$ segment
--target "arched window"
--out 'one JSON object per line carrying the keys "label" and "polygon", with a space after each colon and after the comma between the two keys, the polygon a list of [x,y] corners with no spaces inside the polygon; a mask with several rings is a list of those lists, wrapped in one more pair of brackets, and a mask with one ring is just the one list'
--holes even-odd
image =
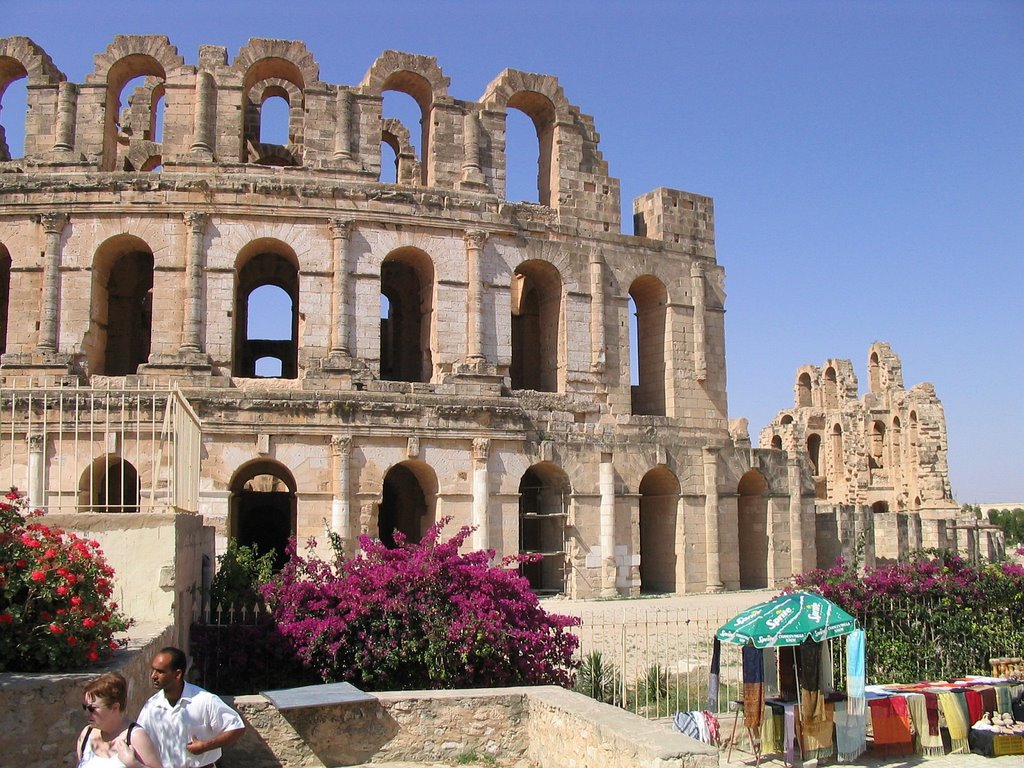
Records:
{"label": "arched window", "polygon": [[543,94],[532,91],[519,91],[508,100],[508,107],[524,112],[532,121],[536,133],[538,150],[537,157],[537,200],[541,205],[552,206],[557,203],[557,163],[555,135],[555,108],[551,101]]}
{"label": "arched window", "polygon": [[[432,150],[431,126],[434,95],[430,82],[422,75],[406,70],[401,70],[393,73],[384,80],[382,87],[382,119],[401,125],[408,132],[404,148],[414,159],[419,148],[420,165],[418,177],[404,182],[398,177],[399,183],[414,183],[429,185],[433,183],[431,158]],[[396,149],[396,153],[401,157],[401,152]]]}
{"label": "arched window", "polygon": [[289,129],[290,109],[287,90],[279,88],[268,88],[263,95],[263,100],[259,109],[260,124],[259,129],[259,142],[281,145],[286,145],[290,143]]}
{"label": "arched window", "polygon": [[877,352],[872,352],[869,358],[868,371],[869,377],[869,392],[874,393],[879,392],[881,388],[880,377],[880,372],[879,358]]}
{"label": "arched window", "polygon": [[816,433],[812,433],[807,436],[807,451],[812,470],[812,475],[819,475],[819,457],[821,440],[821,436]]}
{"label": "arched window", "polygon": [[810,375],[806,372],[799,374],[797,385],[797,407],[808,407],[813,404],[812,393],[812,383]]}
{"label": "arched window", "polygon": [[538,556],[536,561],[520,564],[520,572],[529,582],[532,590],[543,594],[557,594],[565,591],[566,568],[565,537],[570,489],[567,476],[560,468],[552,464],[542,463],[533,466],[524,473],[519,486],[520,553]]}
{"label": "arched window", "polygon": [[737,487],[737,505],[738,543],[740,570],[740,589],[768,588],[768,500],[769,486],[767,480],[761,472],[752,468],[742,475]]}
{"label": "arched window", "polygon": [[780,435],[773,435],[771,441],[771,449],[782,450],[783,446],[782,439]]}
{"label": "arched window", "polygon": [[151,169],[160,163],[151,159],[153,153],[145,148],[156,144],[162,133],[162,126],[157,123],[162,113],[161,101],[165,91],[166,72],[162,64],[150,55],[135,53],[123,57],[113,64],[107,72],[107,94],[104,121],[104,170],[141,170],[148,165]]}
{"label": "arched window", "polygon": [[[418,159],[425,136],[423,128],[423,109],[411,95],[400,91],[387,91],[383,94],[382,115],[382,152],[380,181],[386,183],[425,184],[424,168],[426,156],[422,165]],[[389,162],[392,157],[394,162],[392,167]]]}
{"label": "arched window", "polygon": [[884,424],[878,420],[871,423],[871,429],[869,437],[869,469],[882,469],[885,465],[885,450],[886,432]]}
{"label": "arched window", "polygon": [[381,344],[380,375],[383,380],[414,382],[429,382],[434,374],[430,341],[433,309],[433,265],[425,253],[413,248],[403,248],[390,253],[381,264],[381,309],[388,314],[381,319]]}
{"label": "arched window", "polygon": [[[239,255],[236,279],[233,375],[243,377],[271,376],[278,366],[271,361],[279,361],[279,378],[293,379],[298,377],[298,334],[299,278],[296,258],[292,250],[278,241],[266,239],[250,243]],[[263,360],[259,370],[256,363]]]}
{"label": "arched window", "polygon": [[274,552],[275,569],[280,569],[286,562],[285,552],[290,538],[296,534],[297,505],[296,498],[296,482],[291,472],[285,467],[277,462],[269,460],[257,460],[240,467],[230,482],[231,496],[229,506],[228,530],[231,536],[241,545],[255,548],[258,553]]}
{"label": "arched window", "polygon": [[506,115],[505,144],[506,177],[505,182],[505,196],[506,200],[539,203],[539,183],[537,171],[540,161],[539,147],[536,127],[528,115],[517,109],[508,109]]}
{"label": "arched window", "polygon": [[119,376],[136,374],[139,366],[147,363],[150,352],[152,328],[152,299],[154,260],[152,251],[144,241],[132,235],[120,235],[109,239],[100,246],[95,255],[93,265],[93,282],[89,332],[84,345],[91,372],[104,375]]}
{"label": "arched window", "polygon": [[641,593],[670,593],[680,591],[683,584],[683,558],[680,549],[681,523],[678,519],[679,483],[675,475],[665,467],[656,467],[645,474],[639,485],[639,533]]}
{"label": "arched window", "polygon": [[27,113],[27,70],[17,59],[0,55],[0,161],[4,161],[24,157],[25,133],[25,120]]}
{"label": "arched window", "polygon": [[512,363],[510,372],[512,389],[523,389],[552,392],[560,391],[562,318],[562,282],[557,269],[549,263],[541,260],[529,260],[516,268],[512,282]]}
{"label": "arched window", "polygon": [[833,478],[832,485],[837,488],[841,488],[843,483],[845,470],[845,462],[843,436],[843,431],[841,425],[834,424],[830,437],[831,459]]}
{"label": "arched window", "polygon": [[0,243],[0,355],[7,350],[10,291],[10,284],[12,261],[9,251],[4,245]]}
{"label": "arched window", "polygon": [[829,366],[825,371],[824,376],[824,402],[823,404],[825,409],[833,410],[838,407],[838,391],[836,371],[833,367]]}
{"label": "arched window", "polygon": [[436,475],[425,463],[414,461],[407,461],[390,468],[384,478],[378,517],[378,537],[388,548],[395,548],[403,542],[413,544],[419,542],[433,523],[437,489]]}
{"label": "arched window", "polygon": [[643,276],[633,281],[628,293],[635,310],[635,340],[637,384],[632,389],[632,414],[666,416],[666,380],[670,375],[666,359],[667,311],[667,291],[659,279],[649,276]]}
{"label": "arched window", "polygon": [[104,513],[138,512],[141,493],[140,481],[138,471],[132,463],[115,454],[108,454],[95,459],[83,475],[80,481],[79,493],[80,507],[88,511]]}

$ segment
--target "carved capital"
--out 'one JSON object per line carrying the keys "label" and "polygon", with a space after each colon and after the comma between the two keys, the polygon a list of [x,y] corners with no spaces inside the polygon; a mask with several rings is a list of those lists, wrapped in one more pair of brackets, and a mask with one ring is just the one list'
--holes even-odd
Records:
{"label": "carved capital", "polygon": [[337,456],[347,455],[350,452],[352,440],[350,436],[332,435],[330,440],[332,455]]}
{"label": "carved capital", "polygon": [[191,233],[195,235],[202,235],[209,219],[209,214],[197,211],[189,211],[184,214],[183,218]]}
{"label": "carved capital", "polygon": [[351,220],[339,218],[333,218],[328,221],[332,239],[347,239],[349,236],[353,227],[353,223]]}
{"label": "carved capital", "polygon": [[474,438],[472,445],[472,456],[474,460],[481,461],[488,459],[491,440],[486,438]]}
{"label": "carved capital", "polygon": [[487,231],[472,229],[464,231],[464,240],[467,248],[473,248],[478,249],[482,248],[485,243],[488,236]]}
{"label": "carved capital", "polygon": [[44,435],[37,433],[33,433],[28,435],[26,439],[29,447],[29,451],[33,453],[42,453],[45,445]]}
{"label": "carved capital", "polygon": [[68,221],[69,217],[64,213],[56,212],[40,213],[40,223],[47,234],[61,234]]}

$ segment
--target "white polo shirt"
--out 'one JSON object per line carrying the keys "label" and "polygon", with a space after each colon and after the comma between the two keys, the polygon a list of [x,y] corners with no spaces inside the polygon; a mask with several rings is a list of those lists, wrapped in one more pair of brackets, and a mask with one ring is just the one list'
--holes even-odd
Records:
{"label": "white polo shirt", "polygon": [[163,691],[157,691],[144,705],[138,719],[139,724],[154,741],[160,753],[163,768],[199,768],[213,764],[222,756],[221,748],[210,750],[200,755],[191,755],[185,746],[193,739],[207,740],[224,732],[245,728],[244,723],[239,715],[215,695],[195,685],[186,682],[181,696],[174,706],[170,705]]}

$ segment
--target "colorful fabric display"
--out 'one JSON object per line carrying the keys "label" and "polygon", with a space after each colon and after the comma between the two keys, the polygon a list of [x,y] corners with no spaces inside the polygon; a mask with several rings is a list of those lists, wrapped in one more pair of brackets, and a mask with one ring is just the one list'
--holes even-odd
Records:
{"label": "colorful fabric display", "polygon": [[800,687],[801,723],[821,723],[825,717],[825,698],[821,685],[821,643],[805,642],[800,646],[799,665],[799,681]]}
{"label": "colorful fabric display", "polygon": [[860,713],[856,714],[850,711],[849,707],[850,701],[839,701],[835,706],[834,712],[837,758],[840,763],[852,762],[866,751],[866,730],[867,718],[862,706]]}
{"label": "colorful fabric display", "polygon": [[825,702],[823,706],[823,717],[818,721],[810,721],[804,720],[801,726],[803,739],[803,760],[814,759],[820,760],[831,757],[834,753],[833,733],[834,715],[834,704]]}
{"label": "colorful fabric display", "polygon": [[752,732],[759,732],[763,718],[765,701],[764,692],[764,668],[762,651],[751,645],[745,645],[742,649],[744,720],[745,727]]}
{"label": "colorful fabric display", "polygon": [[968,723],[973,723],[980,720],[985,710],[982,695],[978,689],[972,688],[967,688],[962,691],[966,701],[968,712]]}
{"label": "colorful fabric display", "polygon": [[969,749],[969,731],[970,723],[966,699],[962,691],[950,691],[938,693],[939,703],[945,719],[951,742],[951,753],[966,753]]}
{"label": "colorful fabric display", "polygon": [[1000,713],[1012,714],[1012,701],[1011,686],[1000,685],[995,687],[997,702],[997,711]]}
{"label": "colorful fabric display", "polygon": [[906,699],[898,696],[891,696],[884,698],[876,698],[868,701],[871,713],[873,741],[876,746],[904,746],[910,752],[913,746],[910,717]]}
{"label": "colorful fabric display", "polygon": [[761,743],[763,753],[777,753],[783,750],[783,708],[766,705],[761,728]]}
{"label": "colorful fabric display", "polygon": [[851,714],[860,715],[865,715],[865,688],[866,684],[865,669],[865,642],[866,638],[864,630],[857,629],[847,636],[847,684],[848,710]]}
{"label": "colorful fabric display", "polygon": [[916,751],[923,756],[942,756],[944,752],[943,742],[937,726],[937,712],[934,735],[932,731],[931,721],[929,716],[927,699],[925,693],[911,693],[903,695],[907,701],[915,737]]}

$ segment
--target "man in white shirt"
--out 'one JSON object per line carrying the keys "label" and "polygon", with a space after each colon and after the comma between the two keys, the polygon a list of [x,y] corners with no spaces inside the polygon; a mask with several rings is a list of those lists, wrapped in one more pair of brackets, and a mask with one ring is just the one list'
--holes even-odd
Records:
{"label": "man in white shirt", "polygon": [[223,749],[241,738],[245,731],[245,725],[240,716],[215,695],[184,680],[187,658],[180,649],[168,647],[162,649],[152,658],[151,679],[157,691],[143,706],[138,722],[157,744],[164,768],[203,768],[216,765]]}

